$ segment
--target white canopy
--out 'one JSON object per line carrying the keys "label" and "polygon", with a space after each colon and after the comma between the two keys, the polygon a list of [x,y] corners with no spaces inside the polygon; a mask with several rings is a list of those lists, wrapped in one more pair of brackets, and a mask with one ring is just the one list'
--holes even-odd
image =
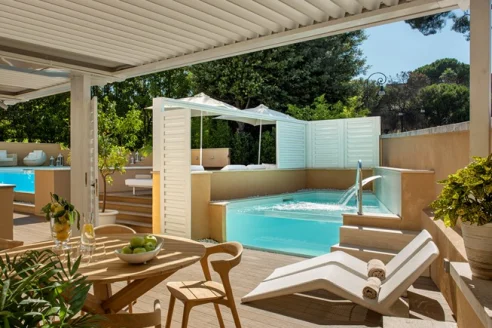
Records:
{"label": "white canopy", "polygon": [[272,125],[276,123],[276,121],[291,121],[297,123],[303,123],[303,121],[298,120],[286,114],[273,110],[262,104],[259,105],[259,106],[242,110],[243,114],[245,112],[258,114],[262,116],[254,117],[243,117],[239,116],[223,115],[216,118],[216,119],[229,120],[240,122],[256,126],[261,125]]}

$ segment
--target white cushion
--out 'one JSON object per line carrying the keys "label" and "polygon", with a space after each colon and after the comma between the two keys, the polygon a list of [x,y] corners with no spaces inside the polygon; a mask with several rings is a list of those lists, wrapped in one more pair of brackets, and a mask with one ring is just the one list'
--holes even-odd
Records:
{"label": "white cushion", "polygon": [[191,165],[191,171],[205,171],[204,167],[200,165]]}
{"label": "white cushion", "polygon": [[263,165],[259,165],[251,164],[247,166],[247,169],[252,170],[263,170],[267,168]]}
{"label": "white cushion", "polygon": [[0,158],[2,159],[6,159],[7,157],[7,151],[5,150],[0,150]]}
{"label": "white cushion", "polygon": [[244,165],[228,165],[223,168],[220,170],[227,171],[232,171],[241,170],[245,170],[248,168]]}
{"label": "white cushion", "polygon": [[275,164],[268,164],[262,163],[263,166],[267,169],[277,169],[277,165]]}
{"label": "white cushion", "polygon": [[152,186],[152,179],[126,179],[125,181],[125,185],[131,187],[147,187],[151,188]]}

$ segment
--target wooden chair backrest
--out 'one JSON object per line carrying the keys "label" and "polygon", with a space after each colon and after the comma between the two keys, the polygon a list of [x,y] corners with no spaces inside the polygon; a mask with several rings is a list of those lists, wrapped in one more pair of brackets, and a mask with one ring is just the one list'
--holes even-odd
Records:
{"label": "wooden chair backrest", "polygon": [[108,234],[123,234],[128,233],[135,234],[136,232],[135,230],[126,226],[117,224],[107,224],[109,225],[104,225],[95,227],[96,236],[98,234],[110,235]]}
{"label": "wooden chair backrest", "polygon": [[134,314],[124,313],[103,315],[105,319],[98,323],[98,327],[105,328],[119,328],[123,327],[134,328],[145,328],[150,327],[161,328],[161,309],[159,300],[155,300],[154,305],[154,312],[146,313],[138,313]]}
{"label": "wooden chair backrest", "polygon": [[23,241],[19,241],[6,239],[0,238],[0,250],[4,250],[9,249],[16,247],[22,246],[24,243]]}
{"label": "wooden chair backrest", "polygon": [[236,266],[241,262],[243,247],[240,243],[236,242],[228,242],[220,244],[211,246],[206,248],[205,254],[200,261],[205,277],[208,282],[212,280],[208,263],[208,259],[210,255],[215,254],[224,253],[228,254],[232,256],[232,258],[217,260],[210,261],[210,263],[214,271],[215,271],[219,274],[225,289],[225,290],[229,298],[229,292],[232,296],[232,289],[230,284],[229,275],[230,270]]}

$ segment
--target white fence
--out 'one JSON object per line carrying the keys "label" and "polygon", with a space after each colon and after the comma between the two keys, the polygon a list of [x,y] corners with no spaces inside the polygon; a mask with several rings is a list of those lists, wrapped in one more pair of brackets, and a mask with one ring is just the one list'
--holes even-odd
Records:
{"label": "white fence", "polygon": [[190,145],[191,131],[191,118],[190,111],[186,109],[163,111],[160,110],[161,105],[158,101],[154,101],[154,134],[159,134],[154,139],[154,148],[160,147],[159,151],[154,150],[154,155],[159,157],[154,159],[154,170],[160,169],[160,195],[161,233],[184,237],[191,238],[191,178],[190,173],[191,155]]}
{"label": "white fence", "polygon": [[344,119],[309,122],[307,128],[307,136],[306,140],[307,148],[307,167],[316,168],[352,168],[356,167],[358,159],[362,160],[364,167],[374,167],[379,166],[379,151],[380,117],[367,117],[365,118]]}
{"label": "white fence", "polygon": [[292,123],[280,121],[277,121],[276,136],[277,147],[276,145],[277,156],[277,167],[281,169],[306,168],[306,123]]}

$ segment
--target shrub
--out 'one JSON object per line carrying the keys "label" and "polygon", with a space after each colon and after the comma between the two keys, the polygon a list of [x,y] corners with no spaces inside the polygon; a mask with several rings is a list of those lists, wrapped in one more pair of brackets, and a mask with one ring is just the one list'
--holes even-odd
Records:
{"label": "shrub", "polygon": [[430,205],[435,211],[435,219],[442,219],[446,226],[452,227],[456,225],[457,220],[473,224],[482,225],[492,222],[492,154],[485,158],[479,157],[475,157],[472,163],[467,166],[448,176],[448,178],[439,182],[445,185],[437,200]]}

